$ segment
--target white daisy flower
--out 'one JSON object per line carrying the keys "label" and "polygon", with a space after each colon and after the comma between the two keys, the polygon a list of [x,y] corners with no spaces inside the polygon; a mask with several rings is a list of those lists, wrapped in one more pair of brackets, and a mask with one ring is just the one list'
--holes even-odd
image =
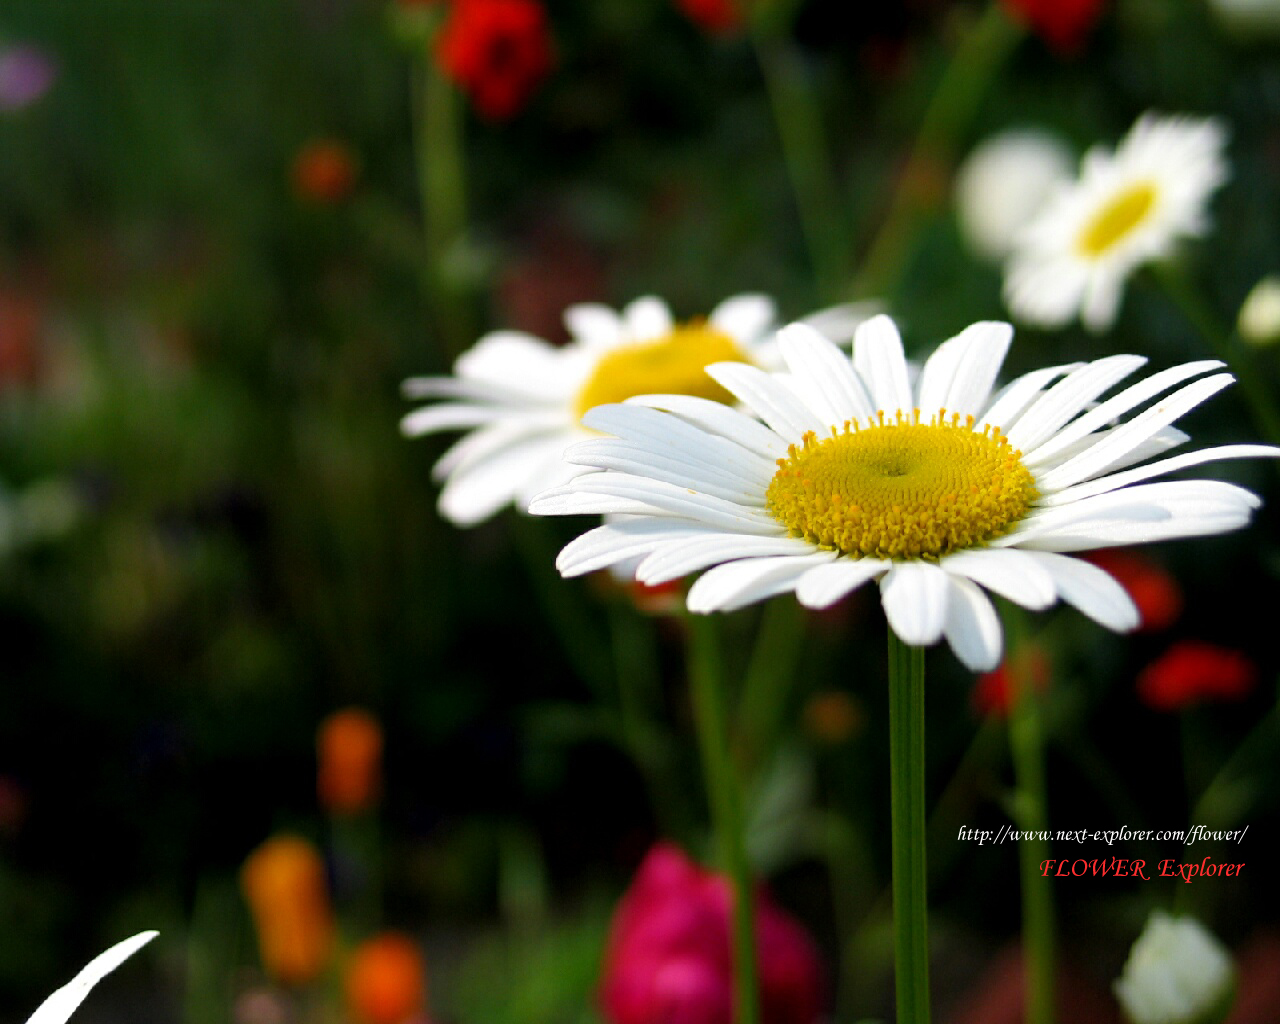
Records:
{"label": "white daisy flower", "polygon": [[582,414],[592,407],[649,392],[679,392],[727,402],[732,397],[702,371],[711,362],[768,363],[773,356],[774,303],[763,295],[745,294],[723,301],[706,319],[677,324],[665,302],[652,296],[635,300],[619,313],[598,303],[569,306],[564,316],[572,340],[560,348],[526,333],[507,330],[488,333],[456,361],[452,377],[420,377],[407,380],[403,388],[408,397],[446,399],[409,413],[402,422],[403,433],[412,436],[462,428],[469,431],[433,467],[434,478],[446,481],[439,500],[440,513],[459,527],[481,523],[511,502],[523,508],[533,495],[582,471],[561,460],[567,445],[593,435],[580,425]]}
{"label": "white daisy flower", "polygon": [[1065,144],[1054,136],[1038,130],[1018,129],[1001,133],[985,140],[972,150],[956,172],[955,195],[957,218],[967,240],[981,255],[999,261],[1008,255],[1025,225],[1042,208],[1047,197],[1058,184],[1070,179],[1073,160]]}
{"label": "white daisy flower", "polygon": [[27,1024],[64,1024],[89,993],[102,979],[159,934],[154,931],[145,931],[114,945],[96,957],[77,974],[72,980],[49,996],[27,1021]]}
{"label": "white daisy flower", "polygon": [[1234,971],[1229,953],[1222,943],[1193,918],[1185,917],[1175,918],[1161,911],[1154,911],[1133,947],[1114,988],[1129,1020],[1136,1024],[1195,1024],[1200,1021],[1221,1020],[1229,1006],[1233,988]]}
{"label": "white daisy flower", "polygon": [[1210,196],[1229,176],[1224,154],[1226,131],[1217,120],[1142,115],[1113,153],[1097,146],[1085,155],[1079,179],[1059,186],[1019,238],[1006,267],[1005,300],[1016,317],[1028,323],[1048,327],[1062,326],[1079,314],[1086,327],[1097,332],[1114,323],[1126,277],[1140,265],[1166,256],[1181,238],[1204,234],[1208,225],[1206,208]]}
{"label": "white daisy flower", "polygon": [[[1123,355],[1029,372],[993,394],[994,382],[1013,333],[1006,323],[978,323],[938,347],[912,382],[897,329],[880,315],[857,329],[852,360],[807,326],[791,325],[777,334],[787,372],[771,373],[740,363],[715,364],[706,372],[764,422],[733,408],[690,396],[650,395],[592,409],[583,422],[608,435],[574,445],[565,458],[591,471],[534,499],[532,514],[623,514],[569,543],[556,562],[563,575],[573,576],[637,558],[635,578],[653,585],[708,568],[686,596],[690,612],[728,611],[791,590],[807,608],[826,608],[866,582],[878,581],[889,624],[907,644],[925,646],[945,637],[965,665],[977,671],[993,669],[1001,658],[1000,622],[982,587],[1034,610],[1063,599],[1106,627],[1125,632],[1140,622],[1131,598],[1109,574],[1066,552],[1228,531],[1245,525],[1260,500],[1239,486],[1211,480],[1144,481],[1207,461],[1280,454],[1266,445],[1230,445],[1145,462],[1188,438],[1171,424],[1233,380],[1216,361],[1198,361],[1158,372],[1101,401],[1102,395],[1145,363],[1140,356]],[[1120,424],[1115,421],[1149,401],[1150,406]]]}

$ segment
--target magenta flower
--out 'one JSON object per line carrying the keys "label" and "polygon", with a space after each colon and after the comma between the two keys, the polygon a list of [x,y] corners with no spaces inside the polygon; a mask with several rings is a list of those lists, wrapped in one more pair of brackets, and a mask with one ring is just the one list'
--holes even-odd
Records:
{"label": "magenta flower", "polygon": [[[731,890],[727,879],[698,867],[674,845],[663,842],[652,847],[615,912],[605,958],[600,994],[603,1015],[613,1024],[731,1024],[733,986],[730,929]],[[763,888],[756,894],[756,921],[763,1024],[813,1024],[822,1009],[823,974],[816,947],[801,925],[775,905]]]}
{"label": "magenta flower", "polygon": [[24,44],[0,49],[0,111],[17,111],[30,105],[43,96],[53,84],[58,74],[57,64],[49,55],[35,46]]}

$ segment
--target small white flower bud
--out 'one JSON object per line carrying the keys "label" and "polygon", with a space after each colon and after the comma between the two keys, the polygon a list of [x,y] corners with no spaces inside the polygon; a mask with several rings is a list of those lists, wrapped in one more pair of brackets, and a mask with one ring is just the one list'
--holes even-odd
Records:
{"label": "small white flower bud", "polygon": [[1280,276],[1267,276],[1257,283],[1246,298],[1239,312],[1237,326],[1240,336],[1246,341],[1256,345],[1268,345],[1280,341]]}
{"label": "small white flower bud", "polygon": [[1193,918],[1175,918],[1161,911],[1154,911],[1134,945],[1114,988],[1129,1020],[1136,1024],[1203,1024],[1220,1019],[1233,986],[1233,968],[1228,950]]}

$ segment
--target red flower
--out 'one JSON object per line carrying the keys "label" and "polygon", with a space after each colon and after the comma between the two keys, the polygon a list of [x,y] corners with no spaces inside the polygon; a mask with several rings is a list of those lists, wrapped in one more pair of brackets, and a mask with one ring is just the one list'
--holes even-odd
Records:
{"label": "red flower", "polygon": [[1087,559],[1114,577],[1130,595],[1138,609],[1141,621],[1139,631],[1152,632],[1165,629],[1176,621],[1183,609],[1183,594],[1175,578],[1153,559],[1136,551],[1124,549],[1110,549],[1091,553]]}
{"label": "red flower", "polygon": [[436,44],[436,55],[445,74],[468,93],[479,114],[492,119],[507,119],[518,111],[551,66],[551,42],[544,9],[536,0],[455,0],[449,19],[442,28]]}
{"label": "red flower", "polygon": [[715,34],[721,34],[734,31],[741,25],[742,17],[735,0],[676,0],[677,4],[686,16],[707,32]]}
{"label": "red flower", "polygon": [[1105,0],[1005,0],[1005,6],[1015,18],[1026,23],[1030,29],[1043,38],[1052,48],[1060,53],[1070,53],[1079,49],[1087,33],[1100,17]]}
{"label": "red flower", "polygon": [[1137,680],[1138,696],[1153,709],[1165,711],[1178,710],[1203,700],[1230,700],[1243,698],[1252,690],[1257,678],[1257,667],[1241,652],[1204,643],[1185,641],[1174,645],[1160,658],[1142,671]]}
{"label": "red flower", "polygon": [[1029,646],[1003,663],[996,669],[979,677],[971,693],[971,699],[974,709],[983,716],[994,715],[1004,718],[1009,715],[1019,691],[1017,686],[1028,681],[1036,691],[1042,691],[1048,687],[1051,666],[1044,652],[1037,647]]}
{"label": "red flower", "polygon": [[[606,951],[600,999],[605,1018],[612,1024],[732,1024],[732,961],[729,919],[732,898],[727,879],[699,868],[671,843],[659,843],[650,850],[614,915]],[[773,903],[766,891],[756,894],[756,921],[762,1024],[813,1024],[821,1009],[822,971],[815,946],[802,927]]]}

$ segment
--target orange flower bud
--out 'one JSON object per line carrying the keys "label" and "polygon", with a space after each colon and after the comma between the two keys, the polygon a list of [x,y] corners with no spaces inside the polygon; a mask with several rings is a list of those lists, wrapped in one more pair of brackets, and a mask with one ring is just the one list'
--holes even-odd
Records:
{"label": "orange flower bud", "polygon": [[241,870],[241,885],[255,923],[263,966],[269,975],[285,984],[303,984],[317,978],[328,963],[334,943],[334,925],[329,902],[324,862],[312,843],[292,835],[270,838],[249,856]]}
{"label": "orange flower bud", "polygon": [[400,1024],[425,1011],[426,993],[425,967],[417,944],[403,934],[386,932],[363,943],[352,953],[345,972],[345,989],[350,1016],[361,1024]]}
{"label": "orange flower bud", "polygon": [[321,204],[331,204],[340,202],[348,197],[354,189],[358,174],[357,161],[345,143],[336,140],[322,139],[310,142],[301,148],[295,157],[292,168],[292,181],[295,192],[302,199]]}
{"label": "orange flower bud", "polygon": [[358,708],[349,708],[332,713],[321,723],[317,735],[317,751],[318,763],[317,786],[318,799],[325,808],[338,814],[352,814],[366,809],[376,802],[379,794],[383,737],[379,723],[370,713]]}

